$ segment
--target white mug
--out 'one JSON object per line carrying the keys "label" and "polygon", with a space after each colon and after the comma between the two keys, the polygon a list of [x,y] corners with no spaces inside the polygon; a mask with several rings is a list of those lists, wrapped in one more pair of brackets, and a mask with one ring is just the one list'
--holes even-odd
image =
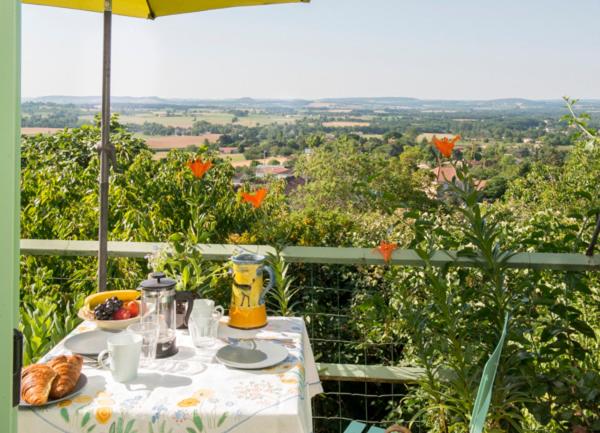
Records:
{"label": "white mug", "polygon": [[216,317],[218,321],[224,314],[224,310],[222,306],[215,306],[214,300],[208,299],[195,299],[193,305],[191,315],[197,318],[212,317]]}
{"label": "white mug", "polygon": [[[98,356],[98,363],[101,368],[110,369],[114,379],[119,382],[126,382],[135,379],[137,375],[143,338],[141,335],[125,332],[108,337],[107,342],[108,349],[101,352]],[[105,363],[105,357],[110,356],[110,363],[108,367]]]}

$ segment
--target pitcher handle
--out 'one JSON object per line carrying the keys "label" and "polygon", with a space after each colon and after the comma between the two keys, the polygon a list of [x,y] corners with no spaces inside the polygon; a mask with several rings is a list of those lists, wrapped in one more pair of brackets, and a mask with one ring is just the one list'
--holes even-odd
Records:
{"label": "pitcher handle", "polygon": [[262,266],[257,269],[257,275],[261,273],[259,272],[265,271],[268,273],[269,277],[269,282],[267,286],[262,291],[260,296],[259,301],[261,305],[265,303],[265,297],[268,292],[274,287],[275,281],[275,277],[273,269],[269,266]]}
{"label": "pitcher handle", "polygon": [[183,321],[182,327],[187,328],[190,317],[192,310],[195,297],[194,293],[190,291],[178,291],[175,295],[176,302],[177,301],[186,303],[186,312]]}

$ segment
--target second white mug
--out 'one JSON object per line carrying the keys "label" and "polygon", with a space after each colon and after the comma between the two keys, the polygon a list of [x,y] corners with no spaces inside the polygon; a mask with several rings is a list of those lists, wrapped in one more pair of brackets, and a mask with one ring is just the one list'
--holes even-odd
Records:
{"label": "second white mug", "polygon": [[193,305],[191,315],[197,318],[204,318],[213,317],[218,320],[223,316],[224,310],[222,306],[215,306],[214,300],[208,299],[195,299]]}

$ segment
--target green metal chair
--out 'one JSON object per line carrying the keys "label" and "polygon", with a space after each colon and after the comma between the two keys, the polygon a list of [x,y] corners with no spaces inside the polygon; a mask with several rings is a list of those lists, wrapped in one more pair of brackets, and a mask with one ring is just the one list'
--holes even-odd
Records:
{"label": "green metal chair", "polygon": [[[493,385],[495,378],[502,350],[507,333],[508,327],[509,315],[506,314],[502,333],[499,341],[495,349],[484,367],[473,409],[469,429],[469,433],[482,433],[492,396]],[[396,425],[394,425],[385,430],[378,427],[372,426],[368,431],[364,432],[366,425],[356,421],[352,421],[343,433],[389,433],[393,432],[410,433],[410,429]]]}
{"label": "green metal chair", "polygon": [[365,432],[366,425],[357,421],[352,421],[348,426],[344,432],[345,433],[389,433],[393,432],[406,433],[411,433],[409,429],[396,425],[394,425],[384,430],[383,428],[372,426]]}

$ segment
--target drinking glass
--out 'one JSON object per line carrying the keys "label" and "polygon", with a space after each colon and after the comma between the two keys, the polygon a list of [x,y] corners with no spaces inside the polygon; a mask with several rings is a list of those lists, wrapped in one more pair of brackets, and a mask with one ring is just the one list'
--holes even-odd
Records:
{"label": "drinking glass", "polygon": [[155,359],[159,332],[160,328],[158,324],[153,322],[140,322],[128,326],[128,331],[133,334],[139,335],[142,337],[141,360],[142,365],[147,365]]}
{"label": "drinking glass", "polygon": [[195,317],[192,315],[189,320],[188,327],[194,346],[201,348],[207,348],[212,346],[216,343],[219,321],[219,316]]}

